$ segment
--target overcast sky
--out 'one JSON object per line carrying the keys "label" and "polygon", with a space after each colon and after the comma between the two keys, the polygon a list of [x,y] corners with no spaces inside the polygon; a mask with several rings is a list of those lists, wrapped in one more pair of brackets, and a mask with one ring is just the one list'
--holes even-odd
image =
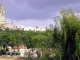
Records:
{"label": "overcast sky", "polygon": [[41,26],[48,27],[50,23],[51,24],[54,24],[53,18],[58,15],[59,15],[59,11],[60,12],[62,8],[71,8],[71,7],[75,10],[80,7],[80,0],[2,0],[4,6],[5,12],[5,16],[7,21],[12,22],[13,20],[14,24],[19,24],[27,26]]}

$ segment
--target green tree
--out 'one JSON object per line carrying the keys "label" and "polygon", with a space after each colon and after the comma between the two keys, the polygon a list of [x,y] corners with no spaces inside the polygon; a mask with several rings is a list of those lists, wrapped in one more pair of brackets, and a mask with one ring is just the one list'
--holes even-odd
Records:
{"label": "green tree", "polygon": [[[55,22],[58,22],[59,21],[60,22],[60,26],[59,27],[57,27],[58,25],[56,25],[56,28],[54,28],[54,33],[53,33],[53,37],[55,41],[55,45],[57,43],[57,45],[60,45],[63,50],[61,51],[63,52],[62,60],[76,60],[76,56],[78,56],[78,54],[80,50],[79,50],[79,45],[78,45],[80,43],[79,40],[80,40],[79,36],[80,36],[79,34],[80,34],[79,30],[80,31],[80,19],[74,13],[72,9],[64,9],[61,11],[61,18],[60,17],[58,17],[58,21],[55,21]],[[57,23],[56,23],[57,24]],[[60,27],[61,26],[61,27]],[[78,59],[78,58],[77,59]]]}
{"label": "green tree", "polygon": [[32,37],[33,42],[32,40],[32,42],[35,48],[37,48],[35,47],[41,48],[45,46],[46,48],[46,36],[42,35],[35,35],[33,36]]}
{"label": "green tree", "polygon": [[75,55],[76,49],[79,49],[75,47],[77,47],[75,37],[76,39],[76,35],[80,29],[80,21],[77,16],[76,16],[72,10],[73,9],[69,9],[67,10],[63,9],[61,13],[62,15],[61,24],[62,28],[64,28],[66,33],[67,39],[66,37],[65,48],[63,54],[63,60],[75,60]]}

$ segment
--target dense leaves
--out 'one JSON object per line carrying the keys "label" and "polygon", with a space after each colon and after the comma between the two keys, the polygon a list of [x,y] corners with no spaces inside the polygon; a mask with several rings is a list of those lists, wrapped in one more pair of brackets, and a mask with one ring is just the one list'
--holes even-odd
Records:
{"label": "dense leaves", "polygon": [[[46,31],[48,32],[44,31],[30,31],[16,30],[11,30],[7,29],[5,30],[1,30],[0,33],[0,45],[3,46],[4,44],[12,46],[12,47],[15,46],[23,45],[23,44],[29,48],[38,48],[36,47],[40,48],[44,47],[48,48],[47,43],[48,45],[49,39],[51,41],[52,37],[50,34],[52,32]],[[51,42],[50,42],[50,43],[51,43]]]}
{"label": "dense leaves", "polygon": [[[74,60],[78,59],[79,60],[80,56],[79,58],[80,52],[80,44],[79,46],[80,42],[80,37],[79,39],[80,35],[80,19],[76,16],[78,15],[75,15],[72,9],[63,9],[61,12],[61,17],[58,17],[57,20],[59,20],[55,23],[59,23],[58,22],[60,23],[60,26],[59,26],[56,24],[54,30],[53,36],[55,43],[59,49],[58,48],[59,52],[57,52],[57,53],[61,52],[60,56],[62,57],[62,60]],[[54,47],[56,47],[55,44]]]}

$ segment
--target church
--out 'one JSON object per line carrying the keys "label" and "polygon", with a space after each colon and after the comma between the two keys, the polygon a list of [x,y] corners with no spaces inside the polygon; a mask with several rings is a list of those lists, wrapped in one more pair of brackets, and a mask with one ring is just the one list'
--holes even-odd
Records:
{"label": "church", "polygon": [[2,3],[0,3],[0,28],[3,29],[7,28],[12,29],[16,29],[16,26],[12,23],[14,22],[11,23],[7,22],[5,16],[5,11]]}

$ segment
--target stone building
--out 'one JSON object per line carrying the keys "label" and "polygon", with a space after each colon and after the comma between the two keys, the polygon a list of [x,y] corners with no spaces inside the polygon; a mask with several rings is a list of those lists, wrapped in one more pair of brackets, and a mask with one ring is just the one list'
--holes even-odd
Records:
{"label": "stone building", "polygon": [[16,29],[16,26],[12,23],[14,22],[11,23],[6,21],[5,15],[5,11],[2,3],[0,3],[0,28],[2,29],[7,28],[12,29]]}

